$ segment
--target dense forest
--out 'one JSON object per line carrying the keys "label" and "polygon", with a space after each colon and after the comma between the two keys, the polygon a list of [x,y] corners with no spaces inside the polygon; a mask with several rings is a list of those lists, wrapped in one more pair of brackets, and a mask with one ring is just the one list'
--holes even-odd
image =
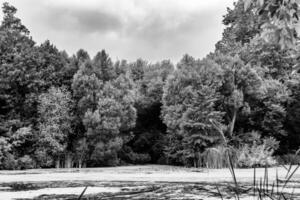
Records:
{"label": "dense forest", "polygon": [[[269,166],[286,162],[293,158],[296,163],[300,159],[292,156],[300,146],[300,77],[295,67],[299,63],[296,32],[289,26],[297,16],[293,11],[293,1],[280,0],[262,1],[238,0],[223,18],[224,29],[222,38],[216,45],[215,50],[201,60],[185,54],[178,63],[174,64],[169,60],[153,63],[140,59],[130,63],[125,60],[113,61],[105,50],[100,50],[92,59],[86,50],[81,49],[71,56],[48,41],[41,44],[36,44],[25,25],[15,15],[18,9],[7,3],[2,4],[3,17],[0,29],[0,169],[16,169],[62,167],[92,167],[150,163],[202,167],[220,168],[227,165],[226,152],[231,155],[236,166],[240,167]],[[280,21],[285,20],[286,29],[271,21],[277,16]],[[272,34],[274,39],[267,39]]]}

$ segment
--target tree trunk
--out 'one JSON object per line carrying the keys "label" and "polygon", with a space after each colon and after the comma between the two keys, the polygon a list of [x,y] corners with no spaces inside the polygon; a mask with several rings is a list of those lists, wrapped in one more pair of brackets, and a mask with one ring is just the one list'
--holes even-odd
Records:
{"label": "tree trunk", "polygon": [[195,151],[194,154],[194,164],[196,168],[199,168],[201,165],[201,155],[200,151]]}
{"label": "tree trunk", "polygon": [[84,167],[83,163],[84,165],[83,160],[83,156],[79,158],[78,161],[78,168],[80,168]]}
{"label": "tree trunk", "polygon": [[72,168],[72,157],[70,153],[68,151],[65,156],[65,168]]}
{"label": "tree trunk", "polygon": [[55,164],[55,168],[58,168],[56,169],[60,168],[60,160],[58,159],[56,159]]}

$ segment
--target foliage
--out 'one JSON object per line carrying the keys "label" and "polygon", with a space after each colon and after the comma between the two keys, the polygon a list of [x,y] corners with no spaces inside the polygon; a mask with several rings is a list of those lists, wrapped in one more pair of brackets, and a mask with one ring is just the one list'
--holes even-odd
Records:
{"label": "foliage", "polygon": [[[174,68],[173,64],[169,60],[165,60],[154,64],[150,64],[143,66],[143,76],[141,80],[135,82],[134,86],[136,99],[134,105],[137,111],[136,125],[132,132],[133,136],[127,143],[127,147],[130,149],[122,152],[129,155],[122,155],[125,157],[129,157],[132,155],[137,155],[139,162],[155,162],[165,163],[164,158],[164,152],[166,131],[166,127],[161,118],[161,110],[163,91],[164,86],[168,76],[173,72]],[[136,67],[130,64],[129,69],[131,71],[131,67]]]}
{"label": "foliage", "polygon": [[92,59],[84,49],[80,49],[71,57],[64,51],[60,51],[48,40],[37,45],[30,35],[29,31],[16,16],[17,9],[7,3],[2,4],[3,18],[0,27],[0,169],[14,169],[57,166],[66,167],[114,166],[126,163],[157,163],[216,168],[229,166],[224,156],[229,153],[232,157],[232,165],[243,167],[266,166],[275,164],[274,155],[289,160],[288,155],[299,148],[300,100],[299,90],[300,82],[298,71],[299,57],[298,35],[295,26],[298,21],[298,0],[238,0],[232,9],[228,8],[223,20],[225,27],[222,38],[216,45],[216,49],[202,60],[186,55],[174,66],[170,60],[152,63],[140,58],[130,64],[125,60],[113,61],[105,50],[99,51]]}
{"label": "foliage", "polygon": [[39,148],[41,148],[49,154],[57,159],[65,150],[67,146],[67,142],[66,139],[70,133],[71,129],[71,110],[72,102],[70,94],[65,88],[55,88],[53,87],[48,90],[48,93],[41,94],[39,98],[40,105],[38,109],[40,114],[39,135]]}
{"label": "foliage", "polygon": [[104,82],[105,82],[114,78],[116,77],[115,72],[112,61],[111,60],[109,57],[109,55],[104,51],[106,50],[102,50],[102,51],[97,53],[93,60],[93,65],[96,70],[95,69],[98,78]]}
{"label": "foliage", "polygon": [[120,138],[120,133],[134,127],[135,123],[136,116],[136,112],[133,106],[134,99],[132,99],[131,88],[129,80],[125,76],[121,76],[111,83],[105,84],[103,91],[99,96],[98,104],[95,111],[88,110],[84,117],[83,122],[87,130],[87,136],[89,141],[95,146],[91,147],[92,151],[91,159],[102,165],[106,165],[107,162],[113,163],[114,165],[118,164],[117,154],[123,144],[121,136]]}
{"label": "foliage", "polygon": [[30,169],[35,168],[35,163],[33,159],[28,155],[26,155],[18,159],[18,168],[23,169]]}
{"label": "foliage", "polygon": [[[168,127],[170,132],[174,131],[178,132],[178,135],[174,134],[173,137],[181,136],[176,139],[181,140],[181,147],[175,152],[181,154],[184,158],[185,162],[194,162],[195,167],[196,166],[200,165],[200,154],[204,152],[204,149],[215,143],[219,137],[212,125],[210,121],[222,122],[222,112],[215,110],[215,104],[218,99],[218,90],[221,84],[221,74],[222,72],[219,66],[211,60],[196,61],[192,58],[188,56],[184,56],[181,62],[178,66],[178,71],[175,72],[173,76],[169,78],[168,83],[165,89],[167,95],[165,95],[163,100],[164,104],[164,108],[163,112],[164,116],[164,120]],[[183,97],[173,100],[175,92],[177,97]],[[175,151],[171,149],[166,150],[172,154]]]}
{"label": "foliage", "polygon": [[116,138],[111,139],[107,142],[103,142],[101,141],[95,144],[95,146],[91,156],[91,161],[93,161],[93,163],[91,166],[95,165],[98,166],[114,166],[119,165],[118,151],[121,149],[122,145],[122,139],[118,137],[114,137]]}
{"label": "foliage", "polygon": [[11,153],[11,148],[12,150],[11,143],[10,145],[6,138],[2,137],[0,137],[0,167],[1,169],[5,169],[7,166],[8,158],[12,156]]}
{"label": "foliage", "polygon": [[260,17],[263,22],[262,28],[263,28],[262,36],[269,41],[275,43],[279,43],[282,48],[294,48],[296,41],[296,34],[295,34],[297,30],[295,24],[299,21],[298,14],[298,9],[299,0],[285,0],[281,1],[273,0],[244,0],[244,9],[246,10],[254,7],[254,10]]}
{"label": "foliage", "polygon": [[299,116],[300,110],[300,82],[299,76],[295,75],[291,81],[289,83],[289,87],[291,91],[290,99],[288,102],[286,110],[287,110],[286,115],[287,119],[286,124],[287,122],[286,128],[287,126],[288,135],[287,139],[285,143],[287,146],[294,150],[298,149],[300,145],[299,141],[299,137],[300,125],[299,127],[300,121],[300,114]]}
{"label": "foliage", "polygon": [[298,155],[294,155],[296,154],[288,153],[290,154],[286,154],[279,156],[277,156],[276,159],[278,163],[278,164],[283,165],[287,165],[289,164],[296,165],[300,163],[300,156]]}
{"label": "foliage", "polygon": [[242,167],[268,167],[273,166],[276,164],[276,160],[273,156],[274,151],[278,148],[279,144],[280,143],[273,138],[272,137],[268,138],[261,139],[259,134],[255,133],[250,133],[256,138],[251,140],[251,143],[247,143],[240,147],[238,150],[237,166]]}
{"label": "foliage", "polygon": [[222,38],[216,45],[216,51],[223,54],[228,54],[232,56],[236,55],[241,50],[242,46],[250,42],[254,37],[260,33],[260,27],[261,23],[258,16],[255,13],[244,10],[244,4],[243,0],[240,0],[234,3],[234,9],[227,8],[227,12],[222,21],[226,28],[224,29]]}
{"label": "foliage", "polygon": [[136,112],[133,106],[135,100],[134,97],[133,84],[129,77],[123,73],[119,73],[117,77],[116,69],[113,65],[108,55],[103,49],[102,51],[98,53],[92,61],[87,61],[83,62],[79,70],[74,76],[72,87],[74,96],[77,102],[77,115],[83,126],[85,131],[81,138],[77,138],[82,142],[77,143],[77,158],[87,160],[91,159],[92,165],[108,165],[107,163],[114,165],[118,165],[118,154],[123,144],[122,134],[133,127],[135,124]]}
{"label": "foliage", "polygon": [[138,60],[130,65],[130,75],[132,80],[135,81],[142,80],[144,75],[144,70],[146,63],[147,65],[146,61],[142,60],[143,59],[138,59]]}

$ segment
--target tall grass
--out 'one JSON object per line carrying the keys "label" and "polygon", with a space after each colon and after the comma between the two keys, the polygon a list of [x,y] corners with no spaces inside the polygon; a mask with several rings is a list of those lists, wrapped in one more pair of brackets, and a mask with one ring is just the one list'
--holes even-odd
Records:
{"label": "tall grass", "polygon": [[230,152],[232,158],[232,162],[235,167],[236,165],[238,156],[237,158],[237,153],[235,149],[233,148],[229,148],[225,146],[221,145],[218,146],[213,148],[208,148],[202,156],[203,166],[204,167],[212,169],[218,169],[230,167],[228,166],[227,153]]}
{"label": "tall grass", "polygon": [[[294,200],[294,187],[292,192],[288,195],[283,191],[285,190],[298,169],[300,166],[299,162],[295,167],[291,162],[288,166],[282,166],[286,170],[285,179],[281,181],[278,176],[278,172],[276,169],[276,177],[274,181],[270,183],[269,178],[268,167],[265,167],[264,174],[263,178],[257,179],[256,168],[254,168],[253,173],[253,180],[251,188],[246,191],[253,191],[253,194],[247,194],[252,195],[254,199],[263,200]],[[235,172],[235,168],[233,164],[232,159],[229,153],[227,154],[228,162],[228,167],[231,173],[233,180],[233,190],[235,194],[235,199],[241,199],[241,194],[244,190],[238,182]],[[223,196],[219,189],[217,189],[218,192],[223,200]],[[295,156],[299,153],[298,149]]]}
{"label": "tall grass", "polygon": [[88,187],[89,186],[86,186],[80,195],[77,200],[81,200]]}

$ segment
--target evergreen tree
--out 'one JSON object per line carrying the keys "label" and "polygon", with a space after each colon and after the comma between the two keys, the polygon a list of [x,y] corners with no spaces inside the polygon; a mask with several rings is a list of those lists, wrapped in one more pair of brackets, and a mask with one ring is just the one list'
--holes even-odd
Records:
{"label": "evergreen tree", "polygon": [[164,89],[163,104],[163,118],[168,128],[167,146],[166,150],[167,156],[174,163],[178,162],[187,165],[193,164],[196,166],[200,166],[200,154],[203,153],[204,149],[211,146],[216,143],[219,137],[212,125],[211,120],[222,122],[222,113],[216,110],[216,106],[215,104],[218,99],[218,90],[221,85],[222,70],[219,65],[210,60],[196,61],[191,57],[185,55],[177,67],[177,69],[172,76],[170,76]]}
{"label": "evergreen tree", "polygon": [[97,73],[98,78],[104,82],[114,79],[116,76],[113,64],[109,56],[105,51],[106,50],[102,50],[102,51],[97,53],[93,60],[93,65],[95,69],[96,75]]}

